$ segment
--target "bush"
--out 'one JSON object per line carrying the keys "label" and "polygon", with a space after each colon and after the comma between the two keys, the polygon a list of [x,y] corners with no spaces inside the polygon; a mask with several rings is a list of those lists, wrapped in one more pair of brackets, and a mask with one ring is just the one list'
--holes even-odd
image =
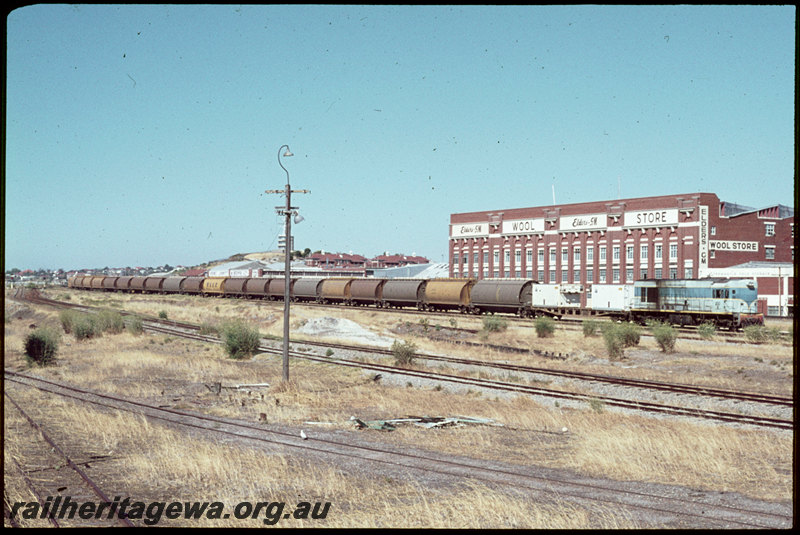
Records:
{"label": "bush", "polygon": [[84,340],[98,336],[101,332],[98,327],[94,316],[87,314],[78,314],[74,319],[72,326],[72,331],[76,340]]}
{"label": "bush", "polygon": [[401,342],[397,340],[395,340],[390,348],[395,359],[395,363],[399,366],[410,366],[416,357],[416,353],[417,347],[412,342],[406,341]]}
{"label": "bush", "polygon": [[555,322],[552,318],[548,317],[538,317],[534,322],[534,327],[536,331],[538,338],[543,338],[552,337],[554,333],[555,329]]}
{"label": "bush", "polygon": [[668,353],[674,352],[675,344],[677,337],[677,332],[670,324],[660,324],[662,325],[657,325],[652,328],[652,332],[655,339],[663,352]]}
{"label": "bush", "polygon": [[166,311],[164,310],[162,310],[158,312],[158,317],[161,319],[168,319],[168,315]]}
{"label": "bush", "polygon": [[700,325],[697,328],[698,335],[705,340],[709,340],[713,338],[716,334],[716,327],[714,323],[709,322],[705,322]]}
{"label": "bush", "polygon": [[624,356],[624,345],[620,327],[618,324],[611,323],[602,328],[602,333],[608,354],[610,360],[621,360]]}
{"label": "bush", "polygon": [[618,332],[622,339],[623,347],[633,347],[638,345],[640,340],[640,329],[639,325],[632,323],[622,323],[618,325]]}
{"label": "bush", "polygon": [[60,335],[56,329],[49,327],[42,327],[36,329],[27,335],[24,344],[24,353],[29,364],[47,365],[53,362],[57,352]]}
{"label": "bush", "polygon": [[482,318],[483,326],[483,330],[487,332],[498,332],[505,331],[508,326],[508,321],[506,318],[494,316],[486,316]]}
{"label": "bush", "polygon": [[598,325],[598,321],[589,319],[591,320],[583,320],[582,325],[583,333],[584,337],[589,337],[597,335]]}
{"label": "bush", "polygon": [[219,329],[221,335],[224,347],[230,358],[239,359],[252,356],[257,350],[260,343],[261,336],[257,329],[251,327],[241,320],[236,320],[225,323]]}
{"label": "bush", "polygon": [[95,320],[97,327],[100,332],[108,332],[114,334],[120,334],[124,328],[124,322],[121,314],[116,311],[109,311],[105,310],[98,313]]}
{"label": "bush", "polygon": [[143,321],[141,317],[135,316],[131,316],[125,323],[125,329],[131,333],[137,335],[142,334],[143,330]]}
{"label": "bush", "polygon": [[751,325],[744,327],[743,331],[747,340],[752,343],[764,343],[767,339],[767,332],[765,327],[761,325]]}
{"label": "bush", "polygon": [[59,314],[59,318],[63,329],[66,334],[71,334],[76,318],[81,314],[75,310],[68,309],[66,310],[62,310]]}

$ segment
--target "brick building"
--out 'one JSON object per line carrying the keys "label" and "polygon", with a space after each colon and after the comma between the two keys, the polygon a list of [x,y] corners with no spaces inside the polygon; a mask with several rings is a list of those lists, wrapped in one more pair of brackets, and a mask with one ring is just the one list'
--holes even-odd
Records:
{"label": "brick building", "polygon": [[793,209],[782,205],[756,209],[723,202],[713,193],[686,194],[452,214],[450,218],[449,251],[450,277],[499,278],[529,278],[540,282],[571,285],[572,291],[581,293],[581,302],[584,307],[592,284],[624,284],[647,278],[703,278],[713,268],[724,268],[754,261],[794,263]]}

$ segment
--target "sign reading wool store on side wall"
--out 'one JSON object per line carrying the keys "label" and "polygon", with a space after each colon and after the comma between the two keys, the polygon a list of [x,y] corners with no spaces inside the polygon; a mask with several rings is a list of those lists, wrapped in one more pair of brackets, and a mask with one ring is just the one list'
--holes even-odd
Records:
{"label": "sign reading wool store on side wall", "polygon": [[713,251],[751,252],[758,252],[759,243],[750,241],[729,241],[711,240],[709,243],[709,249]]}

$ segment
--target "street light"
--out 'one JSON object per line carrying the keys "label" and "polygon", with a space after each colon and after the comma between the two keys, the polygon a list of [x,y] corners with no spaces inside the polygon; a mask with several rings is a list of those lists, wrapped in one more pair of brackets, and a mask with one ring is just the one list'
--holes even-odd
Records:
{"label": "street light", "polygon": [[285,194],[286,198],[286,207],[276,207],[277,214],[285,216],[285,244],[285,261],[284,314],[282,376],[284,383],[289,381],[289,338],[290,316],[290,274],[291,252],[291,216],[294,215],[295,223],[299,223],[304,219],[297,211],[297,207],[291,207],[291,193],[310,193],[310,190],[291,190],[288,170],[283,165],[281,161],[281,151],[285,148],[284,158],[293,156],[288,145],[282,145],[278,151],[278,164],[286,172],[286,185],[284,190],[268,190],[264,193]]}

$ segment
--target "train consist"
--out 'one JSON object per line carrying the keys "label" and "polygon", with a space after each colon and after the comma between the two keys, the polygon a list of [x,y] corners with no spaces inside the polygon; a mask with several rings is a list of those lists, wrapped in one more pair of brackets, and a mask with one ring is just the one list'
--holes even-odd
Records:
{"label": "train consist", "polygon": [[[549,316],[559,318],[565,315],[598,315],[643,323],[649,320],[658,320],[683,325],[698,325],[707,321],[724,328],[740,328],[748,324],[763,323],[763,315],[757,312],[757,284],[753,279],[642,280],[628,285],[592,285],[590,305],[581,309],[580,298],[583,286],[570,284],[541,284],[533,280],[417,279],[337,278],[301,278],[290,278],[290,294],[292,301],[392,308],[408,307],[426,311],[456,311],[475,314],[504,313],[525,317]],[[77,276],[69,280],[69,287],[87,290],[169,294],[193,294],[207,296],[284,300],[285,278],[245,278]]]}

